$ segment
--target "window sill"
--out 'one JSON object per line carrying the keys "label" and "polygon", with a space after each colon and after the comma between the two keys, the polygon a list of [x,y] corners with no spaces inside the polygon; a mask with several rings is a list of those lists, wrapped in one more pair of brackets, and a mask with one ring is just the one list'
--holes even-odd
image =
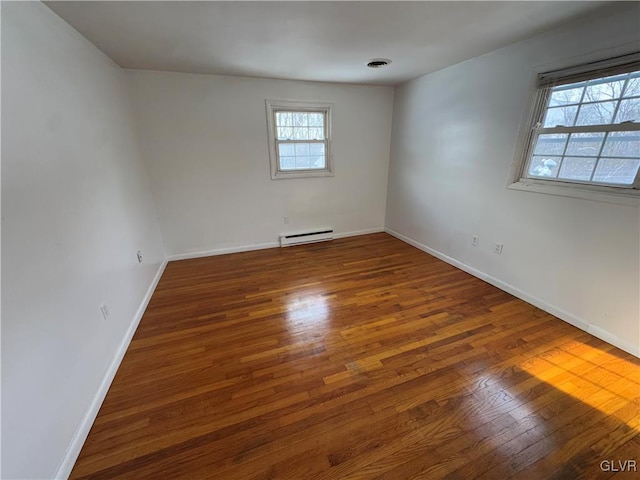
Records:
{"label": "window sill", "polygon": [[324,171],[311,171],[307,170],[305,171],[279,172],[275,172],[271,175],[272,180],[276,180],[296,178],[302,178],[325,177],[333,177],[334,173],[330,171],[322,170]]}
{"label": "window sill", "polygon": [[640,206],[640,196],[637,190],[632,191],[628,190],[617,193],[588,189],[583,187],[565,184],[557,185],[544,184],[528,180],[521,180],[507,186],[508,189],[522,191],[573,198],[583,199],[593,201],[636,207]]}

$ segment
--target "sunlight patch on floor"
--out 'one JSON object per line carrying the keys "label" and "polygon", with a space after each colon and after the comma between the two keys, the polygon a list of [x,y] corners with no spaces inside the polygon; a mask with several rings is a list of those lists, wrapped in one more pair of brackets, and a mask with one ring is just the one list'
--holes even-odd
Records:
{"label": "sunlight patch on floor", "polygon": [[583,343],[577,342],[569,348],[558,348],[522,363],[519,367],[536,378],[573,397],[607,415],[612,416],[636,431],[640,433],[640,362],[622,358],[613,353],[614,347],[603,349],[593,347]]}

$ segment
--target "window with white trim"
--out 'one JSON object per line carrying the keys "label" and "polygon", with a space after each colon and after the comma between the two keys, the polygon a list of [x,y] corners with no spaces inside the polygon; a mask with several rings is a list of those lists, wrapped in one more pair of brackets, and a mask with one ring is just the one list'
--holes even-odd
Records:
{"label": "window with white trim", "polygon": [[591,188],[612,193],[639,194],[640,190],[640,54],[633,54],[618,58],[540,75],[528,145],[521,174],[521,181],[536,181],[540,183]]}
{"label": "window with white trim", "polygon": [[272,179],[321,176],[333,176],[333,169],[331,151],[331,103],[316,103],[266,100],[271,170]]}

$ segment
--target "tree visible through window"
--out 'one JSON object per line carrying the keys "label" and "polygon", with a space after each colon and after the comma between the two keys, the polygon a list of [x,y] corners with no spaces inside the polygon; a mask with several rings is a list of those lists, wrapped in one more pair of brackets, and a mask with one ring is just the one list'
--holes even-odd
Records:
{"label": "tree visible through window", "polygon": [[524,173],[526,178],[638,189],[639,185],[640,155],[640,66],[634,64],[625,70],[617,67],[614,74],[603,74],[602,68],[591,74],[581,73],[579,82],[569,82],[560,75],[553,81],[554,85],[540,87],[538,100],[540,107],[532,131],[528,159]]}
{"label": "tree visible through window", "polygon": [[277,140],[280,170],[326,169],[325,144],[325,112],[275,111],[276,120]]}

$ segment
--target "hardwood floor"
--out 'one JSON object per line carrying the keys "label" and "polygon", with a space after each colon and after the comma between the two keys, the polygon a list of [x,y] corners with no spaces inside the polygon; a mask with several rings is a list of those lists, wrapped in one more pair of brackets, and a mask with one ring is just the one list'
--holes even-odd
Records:
{"label": "hardwood floor", "polygon": [[384,233],[324,243],[172,262],[168,265],[114,381],[70,478],[119,479],[518,479],[637,478],[640,472],[623,471],[617,461],[640,460],[640,360]]}

